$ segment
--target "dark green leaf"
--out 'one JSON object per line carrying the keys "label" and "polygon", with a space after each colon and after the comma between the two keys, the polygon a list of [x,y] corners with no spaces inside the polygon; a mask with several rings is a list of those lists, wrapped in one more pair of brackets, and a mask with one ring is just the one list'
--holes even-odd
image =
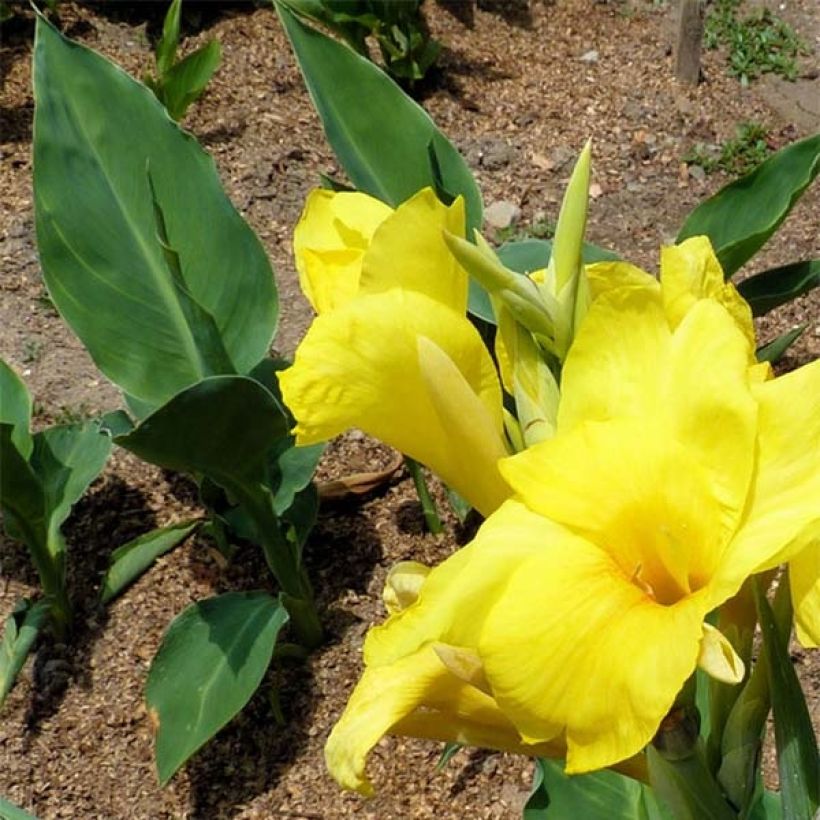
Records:
{"label": "dark green leaf", "polygon": [[[760,585],[756,584],[754,589],[764,648],[768,656],[768,677],[774,720],[775,738],[783,813],[785,820],[813,820],[820,805],[820,761],[817,743],[807,705],[789,653],[787,643],[779,632],[774,613]],[[788,576],[784,575],[779,583],[788,584]],[[787,611],[789,622],[792,614]]]}
{"label": "dark green leaf", "polygon": [[677,238],[677,242],[696,235],[708,235],[728,279],[759,250],[784,220],[795,203],[820,171],[820,133],[787,146],[771,156],[749,174],[728,185],[694,209],[687,218]]}
{"label": "dark green leaf", "polygon": [[438,761],[436,765],[436,771],[442,771],[459,750],[463,748],[462,744],[455,742],[448,742],[445,743]]}
{"label": "dark green leaf", "polygon": [[793,300],[820,285],[820,259],[799,262],[767,270],[746,279],[738,284],[738,291],[750,305],[754,316],[760,316],[777,307]]}
{"label": "dark green leaf", "polygon": [[17,602],[6,621],[0,651],[0,708],[2,706],[17,677],[27,657],[42,626],[46,623],[50,613],[50,602],[44,599],[34,603],[26,599]]}
{"label": "dark green leaf", "polygon": [[205,379],[175,396],[165,405],[147,418],[132,432],[114,439],[117,443],[145,460],[168,469],[206,474],[223,487],[226,481],[230,487],[238,479],[261,480],[268,452],[279,439],[288,435],[288,421],[282,408],[271,394],[258,382],[245,376],[216,376]]}
{"label": "dark green leaf", "polygon": [[783,816],[783,812],[778,794],[766,790],[761,793],[760,798],[754,805],[748,815],[747,820],[782,820]]}
{"label": "dark green leaf", "polygon": [[443,186],[453,194],[465,196],[468,227],[479,228],[482,222],[481,195],[468,166],[449,141],[442,135],[426,112],[412,100],[380,69],[350,49],[302,23],[284,2],[277,2],[276,7],[299,63],[315,107],[321,119],[329,143],[356,188],[377,197],[392,206],[396,206],[435,181],[428,157],[428,145],[434,141]]}
{"label": "dark green leaf", "polygon": [[0,423],[12,425],[11,441],[24,459],[28,459],[32,453],[33,442],[29,431],[32,405],[31,398],[25,385],[13,369],[0,358]]}
{"label": "dark green leaf", "polygon": [[163,101],[174,120],[181,120],[189,106],[201,96],[220,63],[222,54],[219,42],[214,40],[187,56],[169,70],[164,79],[163,90]]}
{"label": "dark green leaf", "polygon": [[[152,407],[161,405],[186,386],[224,368],[200,348],[179,299],[188,297],[214,319],[234,370],[245,373],[266,354],[276,326],[277,297],[271,268],[262,246],[226,198],[213,163],[193,139],[174,124],[150,91],[93,51],[66,39],[40,17],[37,22],[34,64],[35,106],[34,175],[36,221],[39,251],[50,295],[68,323],[81,339],[102,371],[131,397]],[[175,286],[159,237],[146,167],[150,172],[165,222],[167,244],[178,255],[185,291]]]}
{"label": "dark green leaf", "polygon": [[178,522],[171,525],[153,530],[138,537],[119,547],[112,553],[109,563],[109,567],[104,577],[101,592],[101,603],[107,603],[118,595],[143,573],[159,557],[168,552],[182,542],[201,524],[200,520]]}
{"label": "dark green leaf", "polygon": [[325,443],[301,447],[292,446],[292,437],[285,441],[287,445],[277,456],[275,462],[275,470],[271,470],[270,486],[274,494],[274,507],[277,514],[281,515],[293,504],[295,496],[309,485],[312,479],[319,461],[325,449]]}
{"label": "dark green leaf", "polygon": [[165,784],[182,765],[244,707],[259,685],[269,665],[279,631],[289,618],[282,603],[264,592],[232,592],[191,605],[171,624],[152,663],[146,686],[146,703],[156,731],[156,761],[161,784]]}
{"label": "dark green leaf", "polygon": [[523,812],[523,820],[563,820],[570,818],[589,820],[662,820],[669,817],[657,802],[650,789],[634,779],[606,770],[583,775],[567,776],[560,761],[537,759],[532,792]]}
{"label": "dark green leaf", "polygon": [[807,324],[802,324],[782,334],[772,341],[758,348],[756,354],[758,361],[767,361],[771,363],[775,363],[780,360],[791,345],[800,337],[807,327]]}

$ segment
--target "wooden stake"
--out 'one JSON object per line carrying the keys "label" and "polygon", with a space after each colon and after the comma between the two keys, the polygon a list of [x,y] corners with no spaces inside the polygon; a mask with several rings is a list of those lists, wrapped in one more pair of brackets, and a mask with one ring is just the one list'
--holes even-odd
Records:
{"label": "wooden stake", "polygon": [[675,52],[675,71],[676,77],[679,81],[697,85],[700,75],[700,62],[701,46],[704,30],[703,0],[678,0],[679,8],[677,32],[677,40]]}

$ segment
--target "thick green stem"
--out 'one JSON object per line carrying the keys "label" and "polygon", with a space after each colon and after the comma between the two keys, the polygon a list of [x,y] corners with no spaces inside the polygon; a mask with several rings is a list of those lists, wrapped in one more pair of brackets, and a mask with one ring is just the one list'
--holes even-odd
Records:
{"label": "thick green stem", "polygon": [[284,601],[290,616],[290,625],[299,643],[308,648],[314,648],[322,642],[323,634],[311,587],[297,554],[283,534],[280,521],[273,508],[269,495],[264,489],[244,485],[231,487],[231,492],[253,519],[259,542],[269,568],[284,592]]}
{"label": "thick green stem", "polygon": [[444,529],[441,521],[434,501],[429,492],[422,470],[421,465],[409,456],[405,456],[405,463],[414,483],[415,488],[420,502],[427,527],[432,534],[440,534]]}

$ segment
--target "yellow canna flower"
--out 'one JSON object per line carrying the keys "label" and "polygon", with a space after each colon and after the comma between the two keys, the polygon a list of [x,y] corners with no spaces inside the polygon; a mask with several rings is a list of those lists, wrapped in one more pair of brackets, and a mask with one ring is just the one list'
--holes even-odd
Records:
{"label": "yellow canna flower", "polygon": [[[633,760],[651,739],[698,664],[719,680],[739,682],[745,670],[726,638],[704,623],[705,615],[735,594],[748,576],[780,564],[820,538],[820,361],[777,379],[760,380],[749,367],[751,342],[729,310],[712,297],[695,300],[681,316],[671,319],[661,289],[625,285],[599,294],[593,301],[565,362],[555,436],[501,462],[501,471],[517,494],[487,519],[472,543],[423,576],[414,566],[414,579],[392,579],[415,600],[369,632],[364,649],[365,672],[327,743],[325,759],[341,785],[367,793],[366,754],[384,733],[407,734],[566,757],[568,773],[579,773]],[[805,626],[816,638],[819,626],[816,607]]]}
{"label": "yellow canna flower", "polygon": [[466,316],[468,277],[444,245],[444,233],[464,236],[464,206],[460,197],[449,208],[440,203],[431,189],[425,189],[394,210],[363,194],[313,192],[298,226],[294,246],[303,288],[320,314],[297,349],[294,364],[279,377],[284,399],[297,421],[295,433],[299,445],[326,440],[353,426],[359,428],[428,466],[483,514],[490,514],[510,493],[497,468],[497,461],[508,454],[504,440],[501,390],[493,362],[480,337]]}

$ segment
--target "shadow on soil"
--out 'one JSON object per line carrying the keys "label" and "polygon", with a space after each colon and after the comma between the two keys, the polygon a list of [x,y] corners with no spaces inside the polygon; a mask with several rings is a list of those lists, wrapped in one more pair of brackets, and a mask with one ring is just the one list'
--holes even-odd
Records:
{"label": "shadow on soil", "polygon": [[[310,662],[284,661],[274,661],[259,689],[241,713],[194,757],[186,767],[191,785],[191,818],[231,817],[237,807],[270,789],[297,758],[310,737],[319,696]],[[333,513],[323,512],[305,548],[304,561],[315,592],[326,635],[326,646],[338,643],[356,620],[349,613],[333,606],[346,590],[365,591],[375,567],[382,558],[382,547],[378,536],[362,514],[352,504],[334,507]],[[249,562],[242,561],[246,575],[250,564],[256,564],[256,578],[266,571],[263,564],[252,558]],[[282,726],[275,719],[272,695],[280,706],[285,722]]]}

